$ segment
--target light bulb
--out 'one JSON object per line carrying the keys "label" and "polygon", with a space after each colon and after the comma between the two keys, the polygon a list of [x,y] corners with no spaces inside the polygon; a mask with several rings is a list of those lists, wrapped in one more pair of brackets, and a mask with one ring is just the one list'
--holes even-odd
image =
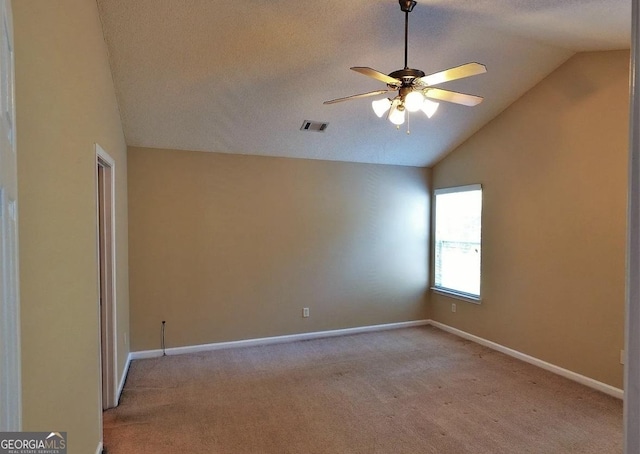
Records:
{"label": "light bulb", "polygon": [[421,110],[426,114],[428,118],[430,118],[434,115],[437,110],[439,106],[439,103],[432,101],[428,99],[424,99],[420,109]]}
{"label": "light bulb", "polygon": [[400,104],[394,107],[390,112],[388,117],[389,121],[396,125],[400,125],[404,123],[405,119],[405,107]]}
{"label": "light bulb", "polygon": [[421,109],[423,103],[425,99],[423,94],[419,91],[412,91],[407,94],[404,100],[404,104],[406,109],[410,112],[416,112]]}
{"label": "light bulb", "polygon": [[381,99],[372,101],[372,107],[376,115],[380,118],[387,112],[391,106],[392,103],[390,99],[386,98]]}

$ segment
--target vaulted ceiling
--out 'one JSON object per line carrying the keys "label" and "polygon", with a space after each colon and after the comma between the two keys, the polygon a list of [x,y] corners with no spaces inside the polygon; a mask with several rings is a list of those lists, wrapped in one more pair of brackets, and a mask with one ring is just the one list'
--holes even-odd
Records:
{"label": "vaulted ceiling", "polygon": [[[488,73],[443,84],[442,88],[484,96],[484,102],[472,108],[444,102],[431,120],[421,113],[410,115],[410,135],[405,124],[399,128],[372,113],[370,98],[328,105],[322,101],[385,88],[383,83],[349,70],[350,66],[368,66],[387,74],[404,66],[404,16],[396,0],[256,0],[234,1],[208,0],[97,0],[105,36],[127,143],[132,146],[418,166],[429,166],[460,144],[572,55],[582,51],[625,49],[630,48],[631,0],[419,0],[409,19],[408,66],[430,73],[474,61],[487,65]],[[325,132],[300,131],[304,119],[330,123]]]}

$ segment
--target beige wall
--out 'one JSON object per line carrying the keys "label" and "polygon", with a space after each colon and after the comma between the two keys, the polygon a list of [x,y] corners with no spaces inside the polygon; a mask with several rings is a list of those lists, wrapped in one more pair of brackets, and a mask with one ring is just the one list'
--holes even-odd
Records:
{"label": "beige wall", "polygon": [[[428,273],[427,239],[429,171],[417,168],[134,148],[129,148],[129,209],[132,351],[159,349],[161,321],[166,319],[167,347],[191,345],[421,319],[426,316],[425,291]],[[302,319],[302,307],[310,307],[310,318]]]}
{"label": "beige wall", "polygon": [[13,2],[15,35],[18,166],[19,170],[21,307],[23,402],[23,430],[68,431],[69,454],[95,453],[101,435],[100,418],[99,327],[97,295],[95,142],[99,143],[116,161],[118,324],[118,374],[122,372],[128,348],[124,344],[124,333],[128,333],[128,310],[126,149],[95,0],[21,0]]}
{"label": "beige wall", "polygon": [[[432,317],[436,320],[614,386],[622,388],[623,367],[619,361],[623,344],[625,277],[625,249],[629,76],[629,52],[578,53],[455,151],[433,168],[434,188],[476,183],[483,184],[482,305],[465,303],[438,295],[431,295]],[[457,302],[457,313],[450,312],[451,302]]]}

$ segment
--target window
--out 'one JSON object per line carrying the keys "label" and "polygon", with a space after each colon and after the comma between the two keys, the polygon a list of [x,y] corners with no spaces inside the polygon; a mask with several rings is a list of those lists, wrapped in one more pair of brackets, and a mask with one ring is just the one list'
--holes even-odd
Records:
{"label": "window", "polygon": [[481,184],[435,190],[435,199],[434,203],[435,215],[434,262],[434,290],[457,296],[477,302],[480,298],[481,256],[481,227],[482,193]]}

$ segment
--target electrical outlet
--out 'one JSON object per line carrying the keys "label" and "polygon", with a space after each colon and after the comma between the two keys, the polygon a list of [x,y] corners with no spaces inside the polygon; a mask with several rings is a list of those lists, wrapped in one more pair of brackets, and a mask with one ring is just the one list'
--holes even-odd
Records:
{"label": "electrical outlet", "polygon": [[620,364],[624,365],[625,363],[625,352],[626,351],[622,350],[620,352]]}
{"label": "electrical outlet", "polygon": [[457,303],[452,303],[451,308],[451,312],[455,313],[457,309],[456,304]]}
{"label": "electrical outlet", "polygon": [[309,308],[303,308],[302,315],[305,318],[309,317]]}

